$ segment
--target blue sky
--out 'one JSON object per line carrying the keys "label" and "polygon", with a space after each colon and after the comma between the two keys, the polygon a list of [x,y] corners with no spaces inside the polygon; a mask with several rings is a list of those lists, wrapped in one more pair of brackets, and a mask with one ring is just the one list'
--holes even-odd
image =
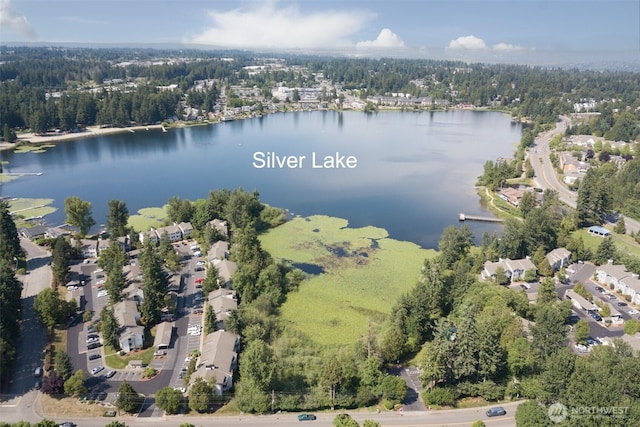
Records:
{"label": "blue sky", "polygon": [[636,0],[343,0],[301,0],[295,1],[255,0],[0,0],[0,42],[117,44],[196,44],[218,48],[242,48],[259,50],[292,49],[307,51],[341,52],[356,55],[393,55],[411,57],[495,58],[543,55],[560,57],[581,54],[598,58],[604,53],[620,53],[640,57],[640,3]]}

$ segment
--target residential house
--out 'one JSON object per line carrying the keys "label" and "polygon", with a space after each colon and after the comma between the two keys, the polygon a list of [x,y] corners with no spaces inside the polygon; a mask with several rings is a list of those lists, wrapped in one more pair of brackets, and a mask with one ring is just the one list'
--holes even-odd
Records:
{"label": "residential house", "polygon": [[182,222],[178,224],[177,225],[180,230],[182,234],[182,235],[181,239],[185,239],[189,238],[192,234],[193,232],[193,228],[190,222]]}
{"label": "residential house", "polygon": [[233,274],[234,274],[237,269],[236,263],[225,259],[226,260],[214,260],[213,265],[218,271],[218,282],[220,287],[230,287]]}
{"label": "residential house", "polygon": [[232,312],[236,310],[238,305],[236,291],[223,288],[208,293],[208,304],[214,312],[216,317],[216,330],[225,330],[224,321],[230,316]]}
{"label": "residential house", "polygon": [[107,239],[108,240],[99,239],[97,245],[98,254],[105,250],[110,246],[111,242],[111,240]]}
{"label": "residential house", "polygon": [[76,241],[72,238],[71,245],[73,246],[78,245],[80,252],[84,258],[96,258],[98,255],[98,243],[96,240],[82,239]]}
{"label": "residential house", "polygon": [[145,243],[148,241],[152,242],[156,244],[159,242],[159,237],[154,228],[151,228],[150,231],[146,232],[140,232],[139,235],[139,239],[141,243]]}
{"label": "residential house", "polygon": [[168,239],[171,243],[179,241],[183,239],[183,236],[181,228],[178,225],[174,224],[169,226],[161,227],[155,231],[160,239],[166,232]]}
{"label": "residential house", "polygon": [[209,226],[218,231],[219,234],[224,237],[227,238],[229,234],[227,222],[219,219],[215,219],[209,222]]}
{"label": "residential house", "polygon": [[221,395],[233,386],[233,374],[237,364],[237,358],[240,345],[240,340],[238,336],[230,332],[219,330],[206,336],[202,347],[199,365],[196,370],[191,376],[192,384],[196,377],[201,377],[213,385],[217,394]]}
{"label": "residential house", "polygon": [[556,248],[547,254],[546,258],[552,268],[554,272],[560,269],[569,265],[569,261],[572,253],[565,248]]}
{"label": "residential house", "polygon": [[208,259],[211,264],[216,260],[223,260],[228,258],[229,254],[229,243],[221,240],[214,243],[211,247],[208,252]]}
{"label": "residential house", "polygon": [[523,190],[510,187],[506,187],[501,190],[498,194],[498,196],[512,205],[518,207],[521,200],[525,192]]}
{"label": "residential house", "polygon": [[510,281],[515,281],[523,279],[528,270],[532,270],[537,271],[537,269],[531,260],[527,258],[516,260],[512,260],[508,259],[501,259],[497,262],[485,261],[484,268],[482,275],[483,279],[487,279],[496,280],[496,275],[498,268],[502,268]]}
{"label": "residential house", "polygon": [[613,289],[620,292],[624,295],[628,295],[630,298],[632,303],[640,304],[640,280],[638,274],[627,271],[626,266],[609,263],[596,267],[595,276],[599,282],[606,285],[613,286]]}
{"label": "residential house", "polygon": [[44,237],[47,232],[47,227],[42,225],[36,225],[32,227],[22,227],[18,230],[19,234],[23,236],[24,238],[31,239],[39,237]]}
{"label": "residential house", "polygon": [[140,314],[136,302],[132,300],[125,300],[115,304],[113,307],[115,317],[120,327],[118,334],[118,338],[121,350],[127,353],[143,347],[144,339],[144,328],[138,325]]}

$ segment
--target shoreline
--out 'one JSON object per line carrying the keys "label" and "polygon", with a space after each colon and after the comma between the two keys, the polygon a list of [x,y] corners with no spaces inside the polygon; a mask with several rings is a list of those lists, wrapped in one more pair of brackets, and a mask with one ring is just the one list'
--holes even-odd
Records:
{"label": "shoreline", "polygon": [[[134,133],[137,131],[146,131],[160,129],[166,132],[173,127],[181,127],[199,125],[210,125],[220,123],[219,121],[206,121],[195,124],[180,122],[166,127],[162,124],[144,125],[139,125],[127,127],[103,127],[96,125],[92,126],[88,126],[81,132],[73,132],[57,134],[37,135],[32,132],[28,132],[18,135],[18,139],[14,143],[0,142],[0,151],[7,150],[13,150],[24,144],[33,145],[39,145],[49,143],[55,143],[88,138],[99,136],[105,136],[129,132]],[[458,111],[477,111],[496,112],[509,115],[508,111],[484,107],[466,108],[451,107],[442,109],[420,109],[418,110],[389,107],[382,107],[374,112],[396,112],[400,111],[407,112],[435,112]],[[510,116],[512,120],[519,123],[526,124],[526,120],[519,120]],[[254,117],[240,117],[236,120],[243,120]],[[303,110],[284,110],[286,112],[305,111]],[[342,111],[362,111],[360,110],[346,109]],[[273,114],[274,112],[266,114]]]}
{"label": "shoreline", "polygon": [[17,148],[22,144],[37,145],[49,143],[55,143],[99,136],[103,136],[129,132],[134,133],[137,131],[147,131],[159,129],[163,129],[163,125],[159,124],[152,125],[142,125],[127,127],[107,127],[103,128],[99,126],[87,126],[84,131],[73,133],[69,133],[45,135],[37,135],[32,132],[25,133],[18,135],[18,140],[14,143],[10,143],[4,142],[0,144],[0,150],[11,150]]}

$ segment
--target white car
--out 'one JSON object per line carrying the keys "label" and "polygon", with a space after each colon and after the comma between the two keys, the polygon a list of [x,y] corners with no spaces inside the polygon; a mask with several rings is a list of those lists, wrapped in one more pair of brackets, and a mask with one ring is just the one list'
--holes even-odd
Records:
{"label": "white car", "polygon": [[104,368],[103,366],[100,366],[93,368],[91,371],[93,375],[95,375],[103,370]]}
{"label": "white car", "polygon": [[198,266],[204,266],[205,264],[205,262],[203,261],[199,261],[195,264]]}
{"label": "white car", "polygon": [[100,290],[97,295],[99,297],[103,297],[108,296],[108,292],[105,290]]}
{"label": "white car", "polygon": [[99,268],[95,270],[94,273],[95,274],[102,273],[104,270],[101,268]]}
{"label": "white car", "polygon": [[628,314],[633,315],[638,314],[639,312],[638,310],[632,309],[628,311]]}
{"label": "white car", "polygon": [[73,285],[71,286],[69,286],[67,287],[68,291],[74,291],[78,289],[78,287]]}

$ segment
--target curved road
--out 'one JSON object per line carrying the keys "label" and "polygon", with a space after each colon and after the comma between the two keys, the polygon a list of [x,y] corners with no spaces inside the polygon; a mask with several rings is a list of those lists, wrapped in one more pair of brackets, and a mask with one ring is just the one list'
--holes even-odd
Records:
{"label": "curved road", "polygon": [[[565,116],[561,116],[554,129],[543,133],[537,136],[535,140],[534,145],[529,151],[530,161],[535,173],[535,179],[536,184],[539,188],[556,190],[560,200],[572,208],[576,209],[577,192],[570,191],[558,178],[550,159],[551,151],[549,145],[550,141],[558,134],[563,134],[570,124],[570,119]],[[632,231],[636,234],[640,229],[640,222],[625,216],[623,216],[628,233]]]}

